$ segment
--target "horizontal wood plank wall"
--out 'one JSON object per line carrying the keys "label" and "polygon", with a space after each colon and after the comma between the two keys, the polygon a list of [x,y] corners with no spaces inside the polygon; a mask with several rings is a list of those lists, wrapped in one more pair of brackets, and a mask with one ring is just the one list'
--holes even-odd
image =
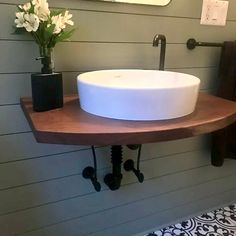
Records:
{"label": "horizontal wood plank wall", "polygon": [[[209,136],[205,135],[182,140],[144,145],[142,155],[141,168],[145,175],[145,182],[140,185],[131,173],[123,173],[124,177],[121,189],[112,193],[102,182],[103,176],[110,171],[110,147],[97,147],[98,163],[98,176],[103,188],[100,193],[95,192],[90,183],[82,178],[81,174],[84,167],[92,164],[91,151],[88,146],[70,146],[43,144],[37,144],[19,105],[19,97],[31,95],[30,74],[39,70],[40,64],[33,59],[38,56],[38,48],[28,35],[14,35],[12,26],[17,3],[25,1],[9,0],[0,0],[0,19],[1,23],[0,40],[0,194],[0,234],[4,236],[55,236],[108,235],[121,236],[139,235],[150,230],[173,223],[185,218],[228,203],[236,200],[236,162],[228,159],[222,169],[210,166]],[[230,0],[228,18],[226,27],[213,27],[200,25],[201,5],[203,1],[173,0],[167,7],[157,7],[83,0],[49,0],[50,5],[56,8],[67,8],[72,11],[77,30],[69,42],[60,43],[55,50],[55,61],[56,69],[63,72],[64,93],[76,93],[76,76],[83,72],[100,69],[128,68],[156,69],[159,62],[159,48],[152,48],[152,37],[159,32],[167,36],[166,69],[196,75],[201,79],[201,89],[210,92],[217,88],[217,74],[220,52],[220,48],[197,48],[192,51],[187,50],[185,44],[188,38],[193,37],[200,41],[221,42],[228,40],[235,40],[236,16],[236,1]],[[124,147],[124,160],[135,157],[137,153]]]}

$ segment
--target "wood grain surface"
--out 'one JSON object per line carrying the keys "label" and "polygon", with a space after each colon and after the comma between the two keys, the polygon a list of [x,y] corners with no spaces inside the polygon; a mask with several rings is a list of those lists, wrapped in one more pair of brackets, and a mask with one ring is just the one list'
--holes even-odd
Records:
{"label": "wood grain surface", "polygon": [[29,122],[37,141],[42,143],[65,144],[94,145],[116,145],[133,144],[157,142],[185,138],[211,132],[225,127],[236,121],[236,103],[231,101],[227,100],[204,93],[200,93],[196,108],[194,112],[187,116],[175,119],[159,121],[128,121],[104,118],[87,113],[80,108],[79,99],[76,95],[65,96],[63,108],[53,110],[45,112],[34,112],[32,108],[32,98],[21,98],[21,106]]}

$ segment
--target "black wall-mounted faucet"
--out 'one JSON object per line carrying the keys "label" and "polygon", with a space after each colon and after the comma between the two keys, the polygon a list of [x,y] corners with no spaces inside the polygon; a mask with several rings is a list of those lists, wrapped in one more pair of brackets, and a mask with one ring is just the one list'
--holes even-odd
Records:
{"label": "black wall-mounted faucet", "polygon": [[155,34],[153,41],[153,45],[154,47],[158,47],[159,43],[159,41],[161,42],[160,57],[159,70],[164,70],[165,57],[166,45],[166,38],[165,36],[161,34],[157,34],[156,36]]}

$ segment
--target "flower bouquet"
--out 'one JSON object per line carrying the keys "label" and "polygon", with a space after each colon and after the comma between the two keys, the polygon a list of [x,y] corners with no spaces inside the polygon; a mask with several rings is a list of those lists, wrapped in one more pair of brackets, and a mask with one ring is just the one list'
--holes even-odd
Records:
{"label": "flower bouquet", "polygon": [[22,5],[18,5],[18,12],[16,12],[16,17],[15,22],[16,28],[16,32],[28,32],[32,37],[39,47],[40,56],[35,59],[41,60],[42,64],[41,73],[32,74],[31,77],[32,89],[33,107],[35,111],[44,111],[64,106],[63,105],[62,73],[54,73],[54,64],[52,58],[53,49],[57,43],[69,39],[73,33],[75,29],[66,30],[67,26],[73,26],[74,22],[71,20],[72,16],[67,10],[50,10],[47,0],[31,0],[31,1]]}

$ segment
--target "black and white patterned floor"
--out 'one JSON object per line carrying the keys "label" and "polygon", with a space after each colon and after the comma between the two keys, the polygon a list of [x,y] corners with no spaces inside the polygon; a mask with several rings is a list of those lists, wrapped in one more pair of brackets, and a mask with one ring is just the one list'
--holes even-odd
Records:
{"label": "black and white patterned floor", "polygon": [[201,216],[195,217],[186,221],[176,224],[148,234],[145,236],[236,236],[236,204],[232,204],[232,205],[213,211],[209,213],[202,214]]}

